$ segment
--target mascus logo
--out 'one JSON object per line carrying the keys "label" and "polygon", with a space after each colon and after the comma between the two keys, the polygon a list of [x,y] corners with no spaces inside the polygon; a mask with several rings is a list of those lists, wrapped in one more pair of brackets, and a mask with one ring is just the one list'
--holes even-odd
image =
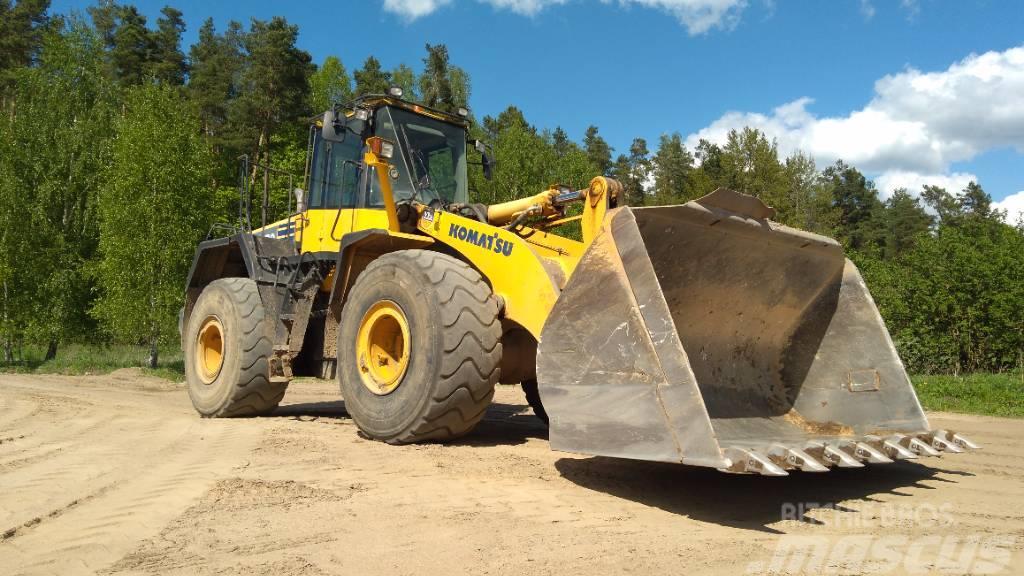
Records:
{"label": "mascus logo", "polygon": [[481,247],[509,257],[514,246],[511,242],[502,239],[498,237],[498,233],[488,234],[481,233],[475,230],[454,223],[450,225],[449,232],[450,237]]}

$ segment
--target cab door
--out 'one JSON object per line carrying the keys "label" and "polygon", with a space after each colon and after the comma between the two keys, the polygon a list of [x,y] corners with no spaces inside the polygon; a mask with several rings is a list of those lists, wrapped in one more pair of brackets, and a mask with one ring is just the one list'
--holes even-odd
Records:
{"label": "cab door", "polygon": [[314,133],[313,160],[311,165],[307,211],[301,239],[303,252],[338,251],[341,237],[352,231],[355,225],[355,214],[364,180],[361,168],[363,143],[357,135],[347,134],[343,142],[333,142],[323,139],[317,129]]}

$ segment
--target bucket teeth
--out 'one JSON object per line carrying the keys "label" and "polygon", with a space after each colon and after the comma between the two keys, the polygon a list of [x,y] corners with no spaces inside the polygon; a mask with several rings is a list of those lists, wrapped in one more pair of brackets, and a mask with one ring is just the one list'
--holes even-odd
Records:
{"label": "bucket teeth", "polygon": [[847,441],[840,444],[840,449],[858,460],[874,464],[891,463],[894,461],[881,452],[865,442],[857,442]]}
{"label": "bucket teeth", "polygon": [[892,459],[915,459],[919,456],[901,444],[902,435],[896,435],[883,440],[883,449]]}
{"label": "bucket teeth", "polygon": [[938,456],[940,453],[927,443],[914,436],[907,436],[899,443],[909,450],[920,456]]}
{"label": "bucket teeth", "polygon": [[785,469],[797,469],[807,472],[827,472],[829,468],[820,462],[803,450],[796,448],[779,445],[774,445],[769,452],[769,456],[776,464]]}
{"label": "bucket teeth", "polygon": [[[981,447],[961,434],[945,430],[937,430],[930,433],[933,438],[933,448],[934,446],[934,438],[940,438],[947,443],[957,448],[961,451],[976,450]],[[958,452],[955,449],[949,451]],[[946,449],[944,446],[942,449]]]}
{"label": "bucket teeth", "polygon": [[843,468],[853,468],[864,467],[859,461],[837,447],[832,445],[828,445],[818,442],[811,442],[806,445],[804,449],[811,456],[828,466],[837,466]]}
{"label": "bucket teeth", "polygon": [[922,436],[922,439],[930,443],[932,448],[939,451],[943,451],[955,453],[960,453],[964,451],[964,449],[951,442],[947,439],[947,432],[943,430],[937,430]]}
{"label": "bucket teeth", "polygon": [[954,444],[965,450],[979,450],[981,447],[964,436],[958,433],[946,432],[948,440]]}
{"label": "bucket teeth", "polygon": [[721,469],[722,471],[738,473],[755,473],[768,476],[785,476],[789,474],[782,468],[776,464],[768,457],[757,452],[741,448],[732,447],[725,450],[725,455],[733,464],[727,468]]}
{"label": "bucket teeth", "polygon": [[917,459],[917,455],[900,444],[900,442],[905,436],[897,434],[886,438],[870,435],[865,437],[864,441],[893,460]]}
{"label": "bucket teeth", "polygon": [[723,453],[731,464],[721,471],[736,473],[757,474],[769,476],[786,476],[788,470],[799,470],[807,472],[827,472],[830,467],[853,468],[863,467],[865,463],[878,464],[891,463],[897,460],[915,459],[924,456],[937,456],[944,452],[961,452],[979,447],[962,435],[944,430],[936,430],[912,435],[895,433],[887,436],[866,435],[859,439],[839,440],[815,440],[807,442],[800,448],[777,443],[758,448],[727,447]]}

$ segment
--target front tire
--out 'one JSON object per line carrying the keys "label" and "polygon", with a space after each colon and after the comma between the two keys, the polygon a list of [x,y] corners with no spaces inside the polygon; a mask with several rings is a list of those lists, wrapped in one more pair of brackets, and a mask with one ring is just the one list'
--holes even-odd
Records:
{"label": "front tire", "polygon": [[267,414],[276,408],[285,393],[287,383],[272,382],[269,373],[269,360],[273,352],[267,329],[268,320],[255,282],[247,278],[225,278],[212,281],[201,293],[190,315],[184,342],[186,378],[190,397],[194,407],[203,417],[253,416]]}
{"label": "front tire", "polygon": [[421,250],[405,250],[380,256],[360,274],[346,299],[338,336],[338,375],[346,409],[362,432],[372,438],[394,444],[455,439],[470,432],[482,418],[491,401],[498,378],[502,350],[498,300],[478,272],[465,263],[445,254]]}

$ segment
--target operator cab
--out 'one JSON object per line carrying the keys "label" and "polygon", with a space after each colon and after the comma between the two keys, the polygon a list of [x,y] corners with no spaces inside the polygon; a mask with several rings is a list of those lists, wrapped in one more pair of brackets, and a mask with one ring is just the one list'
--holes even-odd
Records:
{"label": "operator cab", "polygon": [[344,115],[328,112],[321,127],[314,126],[312,133],[312,159],[308,183],[308,209],[380,208],[384,206],[377,175],[371,171],[363,171],[361,163],[367,137],[378,136],[393,144],[394,151],[389,170],[395,202],[414,200],[423,204],[438,207],[468,203],[467,154],[467,124],[464,119],[394,98],[377,96],[358,99]]}

